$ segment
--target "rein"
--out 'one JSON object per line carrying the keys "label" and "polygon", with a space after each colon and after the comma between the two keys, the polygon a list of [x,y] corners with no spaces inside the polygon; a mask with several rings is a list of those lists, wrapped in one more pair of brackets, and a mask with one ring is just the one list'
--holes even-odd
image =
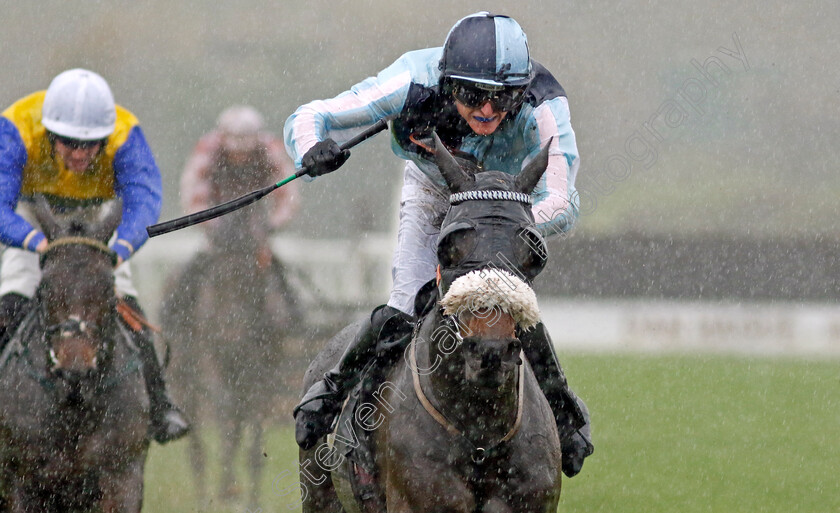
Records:
{"label": "rein", "polygon": [[[478,447],[470,440],[441,413],[432,404],[424,393],[421,386],[416,357],[416,337],[412,337],[410,355],[410,364],[415,394],[427,413],[451,435],[459,436],[467,442],[472,448],[471,460],[477,465],[483,464],[491,452],[497,447],[513,438],[520,428],[523,415],[524,395],[524,364],[519,366],[517,413],[515,422],[507,434],[498,441],[488,447]],[[524,353],[520,352],[520,357],[524,363],[525,358]]]}

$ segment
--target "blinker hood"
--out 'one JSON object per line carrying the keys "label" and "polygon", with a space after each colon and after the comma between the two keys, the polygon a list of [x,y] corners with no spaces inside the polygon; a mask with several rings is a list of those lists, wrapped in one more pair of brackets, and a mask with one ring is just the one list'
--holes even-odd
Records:
{"label": "blinker hood", "polygon": [[534,221],[530,209],[517,202],[498,200],[466,201],[452,206],[443,221],[438,243],[438,259],[441,264],[441,281],[439,285],[441,294],[445,294],[452,282],[473,270],[490,267],[502,269],[518,276],[530,284],[543,268],[545,261],[545,243],[541,235],[533,229]]}

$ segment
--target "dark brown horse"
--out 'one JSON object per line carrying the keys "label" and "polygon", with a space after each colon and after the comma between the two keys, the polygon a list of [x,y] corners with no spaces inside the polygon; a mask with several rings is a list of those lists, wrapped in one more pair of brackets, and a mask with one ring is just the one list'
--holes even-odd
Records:
{"label": "dark brown horse", "polygon": [[[493,171],[466,170],[446,151],[437,151],[437,162],[454,198],[442,224],[438,248],[440,279],[404,353],[353,415],[342,414],[333,446],[324,442],[300,454],[303,512],[377,511],[536,512],[556,511],[561,483],[561,445],[554,417],[528,363],[523,361],[511,316],[469,310],[460,316],[445,315],[437,301],[457,278],[473,270],[502,268],[530,282],[544,267],[545,243],[535,230],[529,196],[547,166],[547,148],[516,177]],[[335,336],[307,372],[304,391],[335,362],[354,331],[351,327]],[[356,462],[344,457],[364,438],[371,441],[374,455],[368,468],[360,471]]]}
{"label": "dark brown horse", "polygon": [[43,275],[34,306],[7,347],[0,366],[0,510],[12,512],[62,512],[71,511],[140,512],[143,492],[143,471],[149,443],[147,433],[149,404],[140,370],[139,355],[117,317],[113,270],[116,257],[105,244],[120,221],[121,209],[117,206],[103,222],[91,226],[74,221],[67,223],[54,218],[42,197],[36,205],[37,217],[51,243],[41,262]]}
{"label": "dark brown horse", "polygon": [[[249,435],[246,453],[249,486],[248,507],[257,510],[260,483],[265,461],[263,431],[283,391],[284,343],[295,332],[300,319],[294,294],[285,279],[285,271],[269,250],[265,204],[256,204],[217,219],[208,231],[209,247],[194,258],[172,283],[161,307],[163,337],[173,350],[172,366],[178,370],[174,384],[194,425],[190,443],[190,457],[195,479],[197,500],[201,506],[208,501],[206,480],[207,454],[203,433],[215,425],[220,431],[222,472],[218,493],[220,500],[236,499],[244,485],[234,471],[240,447]],[[263,183],[244,179],[241,170],[223,168],[216,178],[220,202],[243,194]]]}

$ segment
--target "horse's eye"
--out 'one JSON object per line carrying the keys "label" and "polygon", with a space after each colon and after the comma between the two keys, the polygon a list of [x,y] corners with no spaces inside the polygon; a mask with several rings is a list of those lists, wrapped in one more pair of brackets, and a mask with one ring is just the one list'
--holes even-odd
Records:
{"label": "horse's eye", "polygon": [[538,275],[543,269],[547,260],[547,250],[545,241],[541,234],[532,228],[528,227],[519,231],[517,243],[514,246],[516,261],[520,268],[526,276],[532,279]]}
{"label": "horse's eye", "polygon": [[476,245],[478,238],[476,230],[469,228],[465,228],[446,234],[439,242],[437,252],[438,260],[443,268],[448,268],[457,266],[468,256],[472,253]]}

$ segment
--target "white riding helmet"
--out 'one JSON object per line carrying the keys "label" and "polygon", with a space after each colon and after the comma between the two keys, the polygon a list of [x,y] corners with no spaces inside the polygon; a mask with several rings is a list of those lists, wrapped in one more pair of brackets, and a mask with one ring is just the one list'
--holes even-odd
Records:
{"label": "white riding helmet", "polygon": [[222,134],[224,147],[231,151],[251,151],[259,144],[261,131],[264,127],[264,118],[255,108],[245,105],[237,105],[225,109],[217,119],[217,129]]}
{"label": "white riding helmet", "polygon": [[73,69],[61,73],[53,79],[46,92],[42,112],[42,123],[47,130],[60,136],[80,140],[97,140],[106,138],[114,132],[116,119],[116,109],[112,93],[107,83],[100,75],[86,69]]}

